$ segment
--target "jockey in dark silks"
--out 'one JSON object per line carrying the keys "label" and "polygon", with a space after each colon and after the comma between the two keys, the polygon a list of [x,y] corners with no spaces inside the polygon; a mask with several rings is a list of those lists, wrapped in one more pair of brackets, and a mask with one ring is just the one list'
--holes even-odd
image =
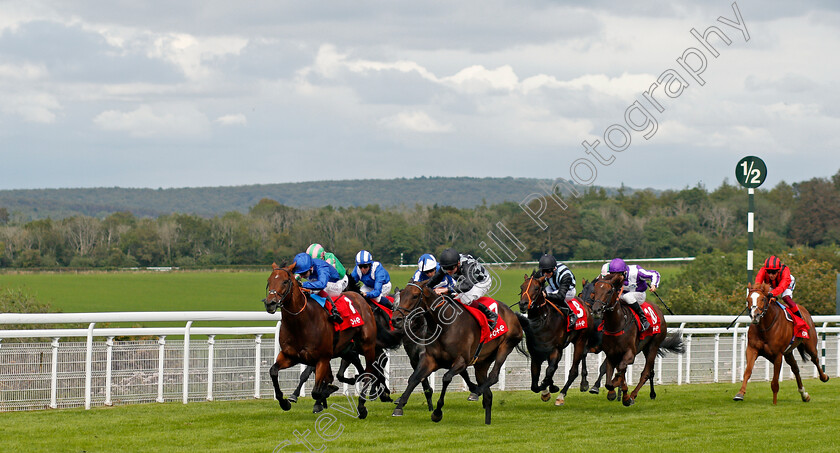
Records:
{"label": "jockey in dark silks", "polygon": [[792,300],[792,293],[795,287],[795,278],[791,275],[790,270],[787,266],[781,263],[780,259],[775,256],[770,256],[765,262],[763,267],[757,272],[755,284],[769,284],[772,288],[771,293],[776,299],[781,298],[794,314],[801,318],[802,316],[797,304]]}
{"label": "jockey in dark silks", "polygon": [[558,263],[555,257],[551,255],[545,254],[540,258],[538,266],[541,274],[545,276],[546,287],[544,290],[546,299],[555,304],[555,306],[567,316],[569,327],[574,326],[577,319],[577,317],[572,308],[567,304],[576,296],[575,289],[576,284],[574,276],[570,269],[563,263]]}
{"label": "jockey in dark silks", "polygon": [[[439,295],[448,294],[463,304],[480,310],[487,318],[490,329],[494,330],[499,316],[483,304],[473,303],[488,292],[492,284],[490,275],[478,261],[470,255],[459,254],[455,249],[445,249],[440,256],[440,268],[429,281],[428,285]],[[452,277],[453,285],[437,287],[447,276]]]}

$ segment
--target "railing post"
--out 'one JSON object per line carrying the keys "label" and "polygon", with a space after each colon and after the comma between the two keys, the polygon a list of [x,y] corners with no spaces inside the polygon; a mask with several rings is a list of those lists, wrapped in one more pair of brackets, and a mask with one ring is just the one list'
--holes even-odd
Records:
{"label": "railing post", "polygon": [[686,360],[685,383],[690,385],[691,381],[691,352],[692,338],[692,334],[688,334],[686,338]]}
{"label": "railing post", "polygon": [[657,368],[656,373],[657,384],[662,384],[663,382],[662,369],[662,360],[657,360],[656,363]]}
{"label": "railing post", "polygon": [[156,401],[160,403],[164,402],[163,392],[164,382],[164,372],[165,350],[165,335],[160,335],[158,341],[159,347],[158,370],[158,395]]}
{"label": "railing post", "polygon": [[89,323],[86,345],[85,377],[85,402],[84,404],[85,410],[89,410],[91,406],[91,386],[92,376],[93,330],[96,323]]}
{"label": "railing post", "polygon": [[741,338],[741,351],[739,355],[740,357],[741,366],[740,367],[741,374],[742,376],[746,369],[746,354],[748,335],[748,328],[747,328],[744,335]]}
{"label": "railing post", "polygon": [[574,345],[570,343],[566,348],[565,352],[564,365],[564,384],[568,379],[569,373],[570,375],[570,370],[572,363],[571,359],[573,354],[574,349]]}
{"label": "railing post", "polygon": [[189,368],[190,346],[190,332],[192,321],[188,321],[185,326],[184,337],[183,372],[183,395],[182,400],[183,404],[187,404],[189,395]]}
{"label": "railing post", "polygon": [[836,377],[840,377],[840,333],[838,333],[836,337],[837,348],[836,349]]}
{"label": "railing post", "polygon": [[[281,323],[281,321],[277,321],[276,328],[274,338],[274,349],[273,360],[276,360],[276,358],[279,354],[280,350],[279,338],[279,334]],[[272,364],[273,366],[273,361]]]}
{"label": "railing post", "polygon": [[255,364],[254,377],[255,381],[254,390],[254,398],[259,399],[260,397],[260,382],[261,360],[261,347],[262,339],[261,341],[262,334],[256,334],[255,337]]}
{"label": "railing post", "polygon": [[719,364],[720,338],[720,334],[716,333],[714,337],[714,373],[713,382],[719,382]]}
{"label": "railing post", "polygon": [[111,402],[112,392],[112,365],[113,351],[114,337],[109,335],[106,340],[106,366],[105,389],[106,391],[104,404],[107,406],[112,406],[112,400]]}
{"label": "railing post", "polygon": [[51,381],[50,404],[50,408],[57,409],[57,377],[58,359],[59,337],[53,337],[51,345],[52,349],[52,358]]}
{"label": "railing post", "polygon": [[207,401],[213,401],[213,384],[214,372],[213,368],[214,358],[214,353],[215,335],[208,335],[208,366],[207,389]]}
{"label": "railing post", "polygon": [[[822,371],[825,372],[826,366],[826,342],[825,338],[826,336],[825,331],[827,328],[828,322],[824,322],[822,326],[821,343],[821,351],[820,362]],[[816,369],[814,377],[819,377],[819,373]]]}
{"label": "railing post", "polygon": [[737,352],[738,332],[738,328],[740,323],[735,323],[733,330],[732,353],[732,376],[731,380],[733,384],[737,382]]}
{"label": "railing post", "polygon": [[633,375],[633,363],[629,364],[626,370],[625,376],[625,380],[628,386],[633,384],[633,379],[632,381]]}
{"label": "railing post", "polygon": [[501,368],[500,366],[499,383],[499,390],[504,391],[506,386],[506,362],[503,362]]}
{"label": "railing post", "polygon": [[[305,397],[306,395],[306,384],[304,381],[304,383],[301,387],[300,397]],[[299,374],[301,374],[305,371],[306,367],[306,365],[302,363],[301,363],[299,367]],[[344,390],[346,391],[346,383],[344,386]]]}
{"label": "railing post", "polygon": [[390,389],[390,378],[391,364],[392,358],[390,352],[386,350],[384,352],[386,355],[388,359],[386,363],[383,371],[385,378],[385,383],[386,387]]}

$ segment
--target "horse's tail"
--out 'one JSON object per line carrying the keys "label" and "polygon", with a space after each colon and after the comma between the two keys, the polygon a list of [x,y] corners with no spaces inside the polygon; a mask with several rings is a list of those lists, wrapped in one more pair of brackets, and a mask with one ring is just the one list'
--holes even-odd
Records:
{"label": "horse's tail", "polygon": [[806,362],[810,361],[810,354],[807,353],[806,349],[804,344],[800,344],[797,348],[803,361]]}
{"label": "horse's tail", "polygon": [[515,345],[516,350],[517,350],[526,357],[530,359],[530,355],[528,351],[531,347],[528,343],[533,335],[533,331],[529,319],[520,313],[516,312],[515,315],[516,315],[523,329],[524,333],[524,339],[527,347],[522,347],[522,339]]}
{"label": "horse's tail", "polygon": [[667,336],[663,342],[660,345],[657,355],[661,357],[668,353],[682,354],[686,352],[686,346],[683,340],[681,330],[677,330]]}
{"label": "horse's tail", "polygon": [[392,330],[389,320],[384,314],[374,314],[377,327],[377,344],[382,347],[389,350],[398,348],[402,342],[402,335],[396,330]]}

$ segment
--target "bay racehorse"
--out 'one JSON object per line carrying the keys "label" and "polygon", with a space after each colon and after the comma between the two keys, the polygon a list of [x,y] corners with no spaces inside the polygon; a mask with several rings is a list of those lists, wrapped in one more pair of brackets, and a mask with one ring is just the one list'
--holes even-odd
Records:
{"label": "bay racehorse", "polygon": [[[520,289],[519,312],[527,314],[529,323],[524,325],[527,350],[531,357],[531,391],[541,394],[542,401],[549,401],[552,392],[560,391],[554,405],[563,405],[568,389],[578,376],[582,364],[582,375],[581,388],[584,392],[588,386],[586,379],[585,357],[588,352],[590,339],[595,339],[597,326],[588,306],[582,303],[576,305],[578,320],[587,320],[587,328],[579,330],[567,330],[568,318],[554,303],[546,299],[543,288],[546,279],[535,271],[530,276],[526,275]],[[553,376],[556,371],[564,349],[570,344],[574,344],[573,363],[562,391],[554,385]],[[545,377],[539,385],[542,363],[548,361]]]}
{"label": "bay racehorse", "polygon": [[[651,389],[650,396],[654,400],[656,396],[654,388],[654,365],[657,355],[663,355],[667,352],[681,353],[686,350],[679,332],[667,337],[667,324],[661,311],[656,305],[651,305],[652,313],[661,323],[660,331],[640,340],[640,333],[633,311],[619,300],[624,280],[624,274],[614,273],[594,281],[593,300],[593,312],[596,318],[603,318],[604,323],[603,332],[602,349],[606,356],[608,381],[605,385],[609,392],[608,398],[613,399],[615,395],[614,387],[620,387],[622,391],[622,403],[626,406],[633,405],[640,389],[649,379]],[[635,389],[629,395],[625,375],[627,366],[633,363],[638,352],[642,351],[645,357],[645,365]],[[614,378],[608,380],[614,371]]]}
{"label": "bay racehorse", "polygon": [[454,376],[464,371],[470,366],[474,366],[478,386],[474,395],[470,395],[470,400],[475,401],[480,393],[485,413],[485,424],[491,424],[492,393],[489,387],[497,382],[502,365],[512,350],[519,344],[523,337],[523,330],[517,316],[504,303],[496,303],[496,309],[500,319],[506,322],[508,331],[480,346],[481,328],[476,320],[457,302],[447,296],[438,296],[427,284],[428,280],[420,283],[410,282],[399,294],[393,321],[407,330],[415,317],[424,317],[428,334],[421,338],[409,330],[405,333],[424,346],[418,365],[410,377],[405,391],[399,399],[392,415],[401,416],[411,392],[422,380],[438,369],[449,369],[443,377],[441,391],[436,407],[431,416],[433,422],[441,421],[446,391]]}
{"label": "bay racehorse", "polygon": [[794,337],[794,323],[785,319],[785,310],[775,301],[770,292],[772,288],[767,284],[750,284],[747,291],[746,305],[750,312],[751,323],[748,329],[748,343],[746,351],[746,366],[740,391],[733,399],[742,402],[757,356],[764,357],[774,365],[771,387],[773,394],[773,405],[777,404],[777,395],[779,388],[779,376],[783,358],[787,362],[795,376],[802,402],[810,402],[810,395],[805,391],[793,351],[798,350],[802,358],[807,361],[806,355],[810,357],[810,361],[816,366],[821,382],[829,381],[829,377],[821,368],[816,348],[817,338],[815,326],[810,314],[803,306],[799,306],[802,316],[808,327],[808,338]]}
{"label": "bay racehorse", "polygon": [[[330,366],[330,359],[351,354],[363,355],[366,362],[365,373],[377,379],[381,378],[375,368],[377,328],[372,311],[361,295],[352,292],[344,293],[352,302],[352,309],[362,317],[363,325],[335,332],[333,323],[327,319],[327,312],[304,292],[293,275],[294,263],[286,267],[278,267],[275,263],[268,279],[267,296],[264,300],[266,311],[273,314],[279,309],[283,315],[278,335],[281,350],[269,371],[277,400],[284,411],[290,410],[291,404],[283,395],[278,382],[279,370],[286,369],[299,363],[316,366],[315,384],[311,393],[316,402],[315,412],[322,410],[328,396],[337,386],[330,387],[333,377]],[[367,415],[365,404],[369,390],[370,381],[366,381],[358,399],[358,417],[363,420]]]}

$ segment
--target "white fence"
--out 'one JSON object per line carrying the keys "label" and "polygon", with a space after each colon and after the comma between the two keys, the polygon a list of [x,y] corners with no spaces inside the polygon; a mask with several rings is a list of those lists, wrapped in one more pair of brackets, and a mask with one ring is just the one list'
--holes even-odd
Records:
{"label": "white fence", "polygon": [[[0,326],[12,324],[88,324],[85,329],[0,330],[0,411],[124,404],[144,402],[226,400],[252,398],[274,398],[268,370],[280,348],[275,339],[280,317],[262,312],[209,312],[190,312],[62,313],[58,314],[0,314]],[[725,329],[732,319],[728,316],[666,316],[670,329],[681,328],[687,347],[686,353],[657,359],[656,383],[740,382],[744,367],[748,317],[741,317],[732,329]],[[822,365],[830,375],[840,376],[840,316],[815,316]],[[508,359],[497,387],[501,390],[525,390],[530,388],[530,372],[527,358],[515,351]],[[398,394],[404,389],[412,370],[403,351],[391,351],[386,373],[392,390]],[[96,328],[97,323],[184,321],[183,327],[125,328]],[[263,327],[193,327],[193,323],[210,321],[265,321]],[[300,366],[280,372],[281,387],[288,395],[297,384]],[[772,366],[765,360],[758,361],[752,380],[769,380]],[[562,384],[572,363],[568,349],[554,381]],[[590,358],[587,365],[590,383],[594,382],[602,359],[600,355]],[[51,339],[45,342],[2,342],[4,338]],[[815,367],[808,364],[800,367],[804,377],[817,376]],[[629,374],[631,383],[641,370],[641,359],[632,367]],[[782,378],[791,378],[792,374],[785,363]],[[438,388],[442,373],[438,373],[433,385]],[[691,327],[700,324],[721,327]],[[246,338],[217,338],[235,336]]]}

